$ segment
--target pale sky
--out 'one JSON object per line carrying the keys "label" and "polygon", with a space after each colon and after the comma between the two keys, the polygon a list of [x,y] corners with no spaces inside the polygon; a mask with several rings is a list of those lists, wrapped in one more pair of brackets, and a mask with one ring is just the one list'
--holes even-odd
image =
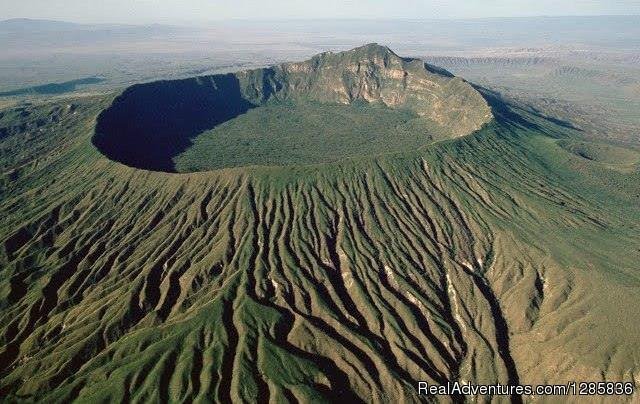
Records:
{"label": "pale sky", "polygon": [[76,0],[0,0],[0,20],[12,18],[36,18],[83,22],[140,23],[162,23],[196,21],[210,21],[224,19],[283,19],[342,18],[401,18],[422,19],[439,18],[440,19],[527,16],[618,15],[640,14],[640,0],[439,0],[317,0],[311,1],[279,0]]}

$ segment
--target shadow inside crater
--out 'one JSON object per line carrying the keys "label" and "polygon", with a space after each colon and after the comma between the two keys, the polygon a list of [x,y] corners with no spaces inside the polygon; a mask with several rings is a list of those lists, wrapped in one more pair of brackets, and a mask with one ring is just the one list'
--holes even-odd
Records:
{"label": "shadow inside crater", "polygon": [[170,81],[162,81],[132,86],[115,99],[111,106],[102,112],[98,118],[95,133],[92,140],[95,146],[107,157],[131,167],[155,171],[176,172],[173,158],[190,147],[194,138],[201,133],[238,116],[257,106],[244,97],[237,77],[232,74],[212,76]]}

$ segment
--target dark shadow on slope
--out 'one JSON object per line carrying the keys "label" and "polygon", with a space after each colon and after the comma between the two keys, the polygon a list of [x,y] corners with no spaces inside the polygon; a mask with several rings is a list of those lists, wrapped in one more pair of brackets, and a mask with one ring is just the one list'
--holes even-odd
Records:
{"label": "dark shadow on slope", "polygon": [[489,105],[496,120],[502,123],[518,126],[522,128],[544,132],[544,129],[537,123],[525,117],[526,116],[534,117],[565,129],[569,129],[579,131],[583,131],[570,122],[549,116],[530,106],[522,106],[507,100],[498,92],[483,87],[478,85],[472,84],[475,89],[481,93]]}
{"label": "dark shadow on slope", "polygon": [[102,112],[98,119],[93,143],[101,152],[111,159],[132,167],[156,171],[175,172],[173,158],[184,151],[192,145],[192,140],[199,134],[246,112],[256,106],[244,98],[237,76],[231,74],[172,81],[163,81],[132,86],[116,99],[109,108]]}
{"label": "dark shadow on slope", "polygon": [[0,97],[4,97],[24,95],[53,95],[71,92],[76,90],[78,86],[85,85],[98,84],[107,80],[99,77],[89,77],[60,83],[51,83],[4,92],[0,92]]}
{"label": "dark shadow on slope", "polygon": [[546,115],[545,115],[538,109],[531,106],[529,112],[536,116],[568,129],[577,130],[575,131],[583,132],[583,130],[572,123],[568,121],[563,120]]}
{"label": "dark shadow on slope", "polygon": [[537,124],[527,119],[520,114],[514,111],[514,106],[512,106],[504,99],[500,93],[488,89],[477,85],[473,85],[475,89],[479,91],[485,99],[489,105],[495,118],[498,122],[518,126],[529,129],[540,129]]}
{"label": "dark shadow on slope", "polygon": [[[464,271],[471,276],[476,286],[480,291],[489,305],[494,322],[495,330],[495,339],[497,346],[499,355],[502,360],[507,372],[508,385],[513,386],[521,385],[515,361],[511,355],[510,344],[510,332],[499,301],[490,285],[485,278],[471,271]],[[510,397],[512,403],[517,404],[523,402],[521,395],[512,393]]]}
{"label": "dark shadow on slope", "polygon": [[428,63],[424,63],[424,66],[427,71],[447,77],[451,78],[455,77],[452,73],[445,69],[439,66],[433,65]]}

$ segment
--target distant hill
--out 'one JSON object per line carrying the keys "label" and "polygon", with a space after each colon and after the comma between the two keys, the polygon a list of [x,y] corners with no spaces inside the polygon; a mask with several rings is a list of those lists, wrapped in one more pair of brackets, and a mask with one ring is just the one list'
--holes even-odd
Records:
{"label": "distant hill", "polygon": [[78,79],[60,83],[49,83],[41,85],[13,90],[12,91],[0,92],[0,97],[4,97],[26,95],[36,94],[43,95],[61,94],[74,91],[80,86],[103,83],[105,79],[98,77],[85,77],[87,78]]}
{"label": "distant hill", "polygon": [[73,23],[69,22],[50,20],[29,19],[23,18],[19,18],[0,21],[0,32],[14,31],[15,32],[26,31],[37,32],[50,31],[73,30],[83,29],[87,25]]}

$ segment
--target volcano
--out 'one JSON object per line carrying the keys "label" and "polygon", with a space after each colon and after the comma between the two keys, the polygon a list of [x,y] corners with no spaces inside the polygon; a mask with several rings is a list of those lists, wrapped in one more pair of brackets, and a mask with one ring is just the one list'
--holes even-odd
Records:
{"label": "volcano", "polygon": [[[576,380],[638,382],[640,363],[638,324],[640,237],[639,182],[632,172],[637,155],[625,153],[625,170],[613,170],[619,151],[589,148],[577,128],[415,59],[401,58],[386,47],[373,44],[345,52],[320,54],[307,61],[236,73],[133,85],[119,93],[11,107],[0,112],[0,342],[0,393],[5,401],[82,402],[389,402],[419,402],[437,399],[419,394],[418,383],[561,384]],[[464,398],[454,394],[440,399],[458,402]],[[493,399],[521,400],[516,394]]]}
{"label": "volcano", "polygon": [[269,68],[181,80],[156,82],[134,86],[123,92],[99,118],[94,143],[107,157],[133,167],[159,171],[206,171],[218,168],[251,165],[301,165],[326,162],[350,157],[412,150],[439,139],[462,136],[479,129],[492,119],[491,110],[482,96],[468,83],[419,60],[401,58],[384,46],[371,44],[346,52],[321,54],[305,62],[289,63]]}

